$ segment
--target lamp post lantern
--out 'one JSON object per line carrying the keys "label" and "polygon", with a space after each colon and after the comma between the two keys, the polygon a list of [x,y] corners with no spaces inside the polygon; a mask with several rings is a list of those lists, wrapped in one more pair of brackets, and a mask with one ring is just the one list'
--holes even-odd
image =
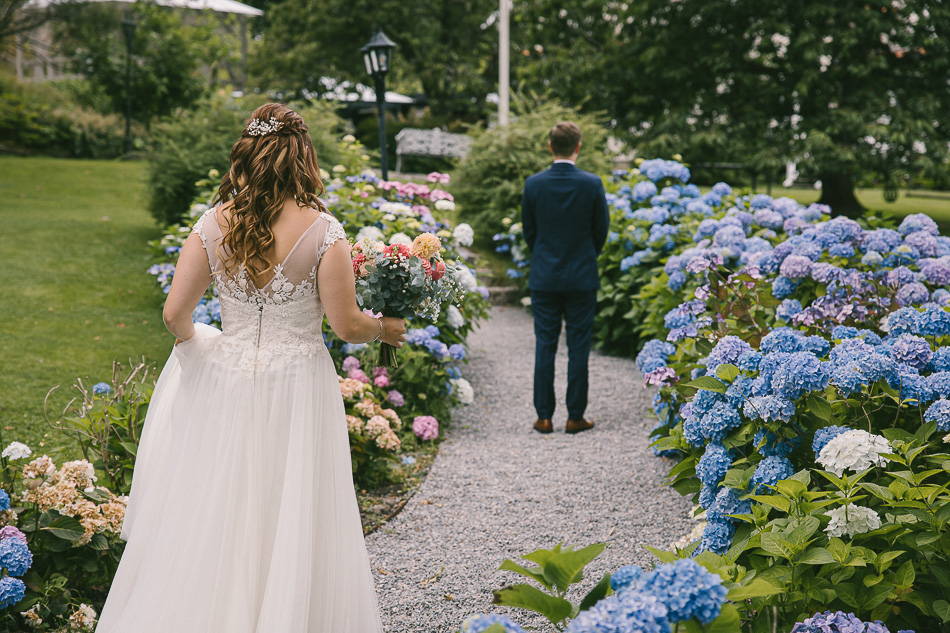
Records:
{"label": "lamp post lantern", "polygon": [[129,12],[122,21],[122,29],[124,34],[126,45],[126,75],[125,82],[126,100],[124,154],[127,155],[131,153],[132,149],[131,126],[132,103],[131,90],[131,55],[135,32],[137,25]]}
{"label": "lamp post lantern", "polygon": [[392,54],[397,45],[386,36],[378,27],[376,33],[368,43],[361,48],[367,73],[371,75],[375,81],[375,89],[378,112],[378,121],[381,158],[381,176],[383,180],[388,180],[388,155],[385,127],[385,77],[390,69]]}

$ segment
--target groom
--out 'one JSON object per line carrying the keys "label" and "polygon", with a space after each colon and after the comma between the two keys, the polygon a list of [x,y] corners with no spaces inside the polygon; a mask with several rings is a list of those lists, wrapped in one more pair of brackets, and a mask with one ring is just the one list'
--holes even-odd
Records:
{"label": "groom", "polygon": [[554,378],[555,358],[563,320],[566,330],[568,350],[567,433],[573,434],[593,428],[594,423],[584,418],[588,392],[588,362],[599,281],[597,258],[608,236],[609,214],[601,179],[574,166],[581,148],[581,130],[574,122],[560,122],[550,130],[548,147],[555,159],[549,169],[529,177],[525,184],[522,203],[522,220],[524,235],[532,254],[529,286],[535,327],[536,345],[534,380],[534,405],[538,416],[533,429],[544,434],[553,432],[552,417],[555,409]]}

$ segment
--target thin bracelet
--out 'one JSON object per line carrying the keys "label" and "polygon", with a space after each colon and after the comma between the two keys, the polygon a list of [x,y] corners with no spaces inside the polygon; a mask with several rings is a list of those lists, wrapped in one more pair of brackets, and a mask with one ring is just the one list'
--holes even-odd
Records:
{"label": "thin bracelet", "polygon": [[379,331],[377,335],[373,340],[372,342],[374,342],[379,341],[382,333],[383,324],[382,323],[381,318],[377,317],[376,317],[379,323]]}

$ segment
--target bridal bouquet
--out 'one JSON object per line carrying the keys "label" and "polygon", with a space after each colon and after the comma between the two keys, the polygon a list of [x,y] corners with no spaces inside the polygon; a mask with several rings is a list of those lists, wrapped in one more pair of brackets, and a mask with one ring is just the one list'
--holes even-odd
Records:
{"label": "bridal bouquet", "polygon": [[[446,263],[440,255],[441,243],[436,234],[422,233],[409,244],[397,243],[389,245],[367,238],[355,242],[351,249],[352,262],[357,281],[357,297],[360,307],[388,317],[411,319],[419,315],[436,321],[443,304],[454,301],[459,294],[454,262]],[[389,344],[381,343],[378,366],[396,367],[396,348]]]}

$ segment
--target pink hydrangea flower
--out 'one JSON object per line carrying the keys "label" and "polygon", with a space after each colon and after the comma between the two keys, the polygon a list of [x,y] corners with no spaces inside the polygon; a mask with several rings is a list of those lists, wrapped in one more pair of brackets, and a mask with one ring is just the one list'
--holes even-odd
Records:
{"label": "pink hydrangea flower", "polygon": [[343,371],[349,373],[355,370],[360,368],[360,362],[356,357],[352,356],[347,356],[342,363],[342,367]]}
{"label": "pink hydrangea flower", "polygon": [[403,395],[399,391],[395,390],[390,390],[387,395],[387,400],[395,406],[400,407],[405,404],[405,400]]}
{"label": "pink hydrangea flower", "polygon": [[439,427],[437,419],[432,416],[418,416],[414,418],[412,427],[415,434],[422,440],[432,440],[438,437]]}
{"label": "pink hydrangea flower", "polygon": [[375,387],[383,388],[388,387],[390,383],[388,376],[384,375],[379,375],[375,377],[374,382]]}
{"label": "pink hydrangea flower", "polygon": [[376,366],[373,371],[373,377],[375,378],[381,376],[379,375],[384,375],[388,377],[388,371],[386,367]]}
{"label": "pink hydrangea flower", "polygon": [[348,378],[352,379],[357,380],[363,383],[370,384],[371,382],[370,378],[360,369],[354,369],[348,372]]}

